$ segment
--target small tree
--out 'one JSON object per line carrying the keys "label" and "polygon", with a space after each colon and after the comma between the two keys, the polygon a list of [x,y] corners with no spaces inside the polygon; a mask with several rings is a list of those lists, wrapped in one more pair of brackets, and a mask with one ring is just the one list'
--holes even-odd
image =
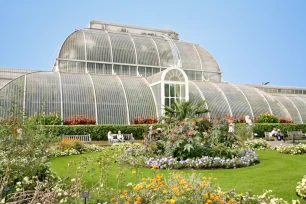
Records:
{"label": "small tree", "polygon": [[165,113],[163,117],[161,117],[161,120],[163,120],[169,125],[178,121],[182,121],[187,118],[192,119],[201,117],[201,116],[210,111],[203,105],[207,102],[204,100],[198,103],[196,103],[192,100],[188,100],[190,101],[180,101],[182,102],[174,101],[174,102],[171,107],[167,106],[164,106]]}
{"label": "small tree", "polygon": [[258,123],[279,123],[279,118],[278,120],[277,116],[275,116],[267,112],[265,113],[264,113],[259,116],[258,115],[257,122]]}

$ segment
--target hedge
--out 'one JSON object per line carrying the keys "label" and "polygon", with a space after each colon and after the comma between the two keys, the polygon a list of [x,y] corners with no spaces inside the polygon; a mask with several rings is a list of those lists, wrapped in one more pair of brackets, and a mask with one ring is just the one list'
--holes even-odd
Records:
{"label": "hedge", "polygon": [[[282,133],[286,134],[288,130],[289,131],[297,131],[301,130],[304,134],[306,131],[306,124],[302,124],[284,123],[255,123],[254,129],[254,133],[257,133],[258,137],[264,137],[264,132],[270,132],[274,129],[272,128],[280,129]],[[234,126],[239,126],[244,125],[246,124],[237,124]]]}
{"label": "hedge", "polygon": [[[93,141],[94,140],[107,140],[107,134],[110,130],[113,133],[117,133],[119,129],[123,134],[128,134],[132,133],[135,139],[139,140],[144,138],[142,137],[147,134],[150,124],[139,124],[135,125],[47,125],[43,126],[46,135],[54,137],[60,137],[63,135],[81,135],[90,134]],[[273,128],[280,129],[282,133],[287,133],[287,131],[296,131],[301,130],[304,134],[306,131],[306,124],[302,124],[270,123],[255,123],[254,129],[254,133],[258,133],[258,137],[264,137],[264,132],[271,132]],[[235,128],[239,129],[239,126],[246,125],[243,123],[236,123]],[[162,125],[156,124],[153,126],[156,128]]]}
{"label": "hedge", "polygon": [[116,133],[120,130],[122,134],[128,134],[132,133],[135,139],[140,140],[138,139],[143,139],[143,136],[148,132],[150,124],[140,124],[138,125],[53,125],[43,126],[45,130],[47,135],[51,135],[52,137],[56,137],[64,135],[83,135],[90,134],[93,141],[94,140],[107,140],[107,135],[110,130],[112,133]]}

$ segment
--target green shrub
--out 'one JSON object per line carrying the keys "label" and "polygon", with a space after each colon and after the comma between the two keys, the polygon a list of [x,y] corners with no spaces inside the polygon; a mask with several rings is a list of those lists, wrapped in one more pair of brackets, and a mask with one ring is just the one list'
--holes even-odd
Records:
{"label": "green shrub", "polygon": [[278,117],[271,114],[266,112],[267,113],[264,113],[259,116],[258,115],[257,122],[258,123],[279,123],[279,119],[277,118]]}
{"label": "green shrub", "polygon": [[132,133],[134,138],[137,140],[142,139],[143,139],[143,135],[148,131],[149,125],[144,124],[141,124],[137,125],[60,125],[44,126],[45,132],[46,130],[46,135],[52,135],[59,138],[63,135],[81,135],[90,134],[92,140],[107,140],[107,135],[110,130],[112,133],[116,133],[120,130],[123,134],[128,134]]}
{"label": "green shrub", "polygon": [[[297,131],[301,130],[302,132],[306,132],[306,124],[302,124],[284,123],[256,123],[254,129],[254,133],[258,133],[256,134],[260,137],[264,137],[264,132],[271,132],[273,128],[280,129],[282,133],[287,133],[287,131]],[[237,124],[237,126],[241,124]]]}

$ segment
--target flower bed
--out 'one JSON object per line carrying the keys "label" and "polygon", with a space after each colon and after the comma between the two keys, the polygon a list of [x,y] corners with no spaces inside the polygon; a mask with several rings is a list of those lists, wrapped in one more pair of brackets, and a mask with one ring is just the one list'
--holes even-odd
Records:
{"label": "flower bed", "polygon": [[103,150],[105,148],[92,144],[83,144],[82,148],[80,149],[76,149],[72,147],[67,149],[62,149],[57,147],[59,146],[54,146],[50,147],[47,151],[49,157],[53,157],[64,156],[76,155],[85,153],[94,152],[99,152]]}
{"label": "flower bed", "polygon": [[297,195],[304,199],[306,199],[306,174],[302,179],[302,180],[297,183],[296,190]]}
{"label": "flower bed", "polygon": [[283,146],[277,147],[277,151],[281,153],[287,154],[296,155],[306,154],[306,144],[299,143],[298,145],[292,145],[294,144],[287,146]]}
{"label": "flower bed", "polygon": [[255,152],[251,150],[247,150],[244,156],[240,157],[236,157],[231,159],[227,159],[216,157],[210,157],[206,156],[199,158],[192,159],[182,160],[179,161],[177,158],[169,157],[154,157],[148,158],[145,162],[146,166],[150,167],[157,166],[158,168],[165,169],[178,169],[185,168],[200,169],[223,168],[233,168],[246,167],[251,165],[255,165],[258,161],[258,157],[255,153]]}
{"label": "flower bed", "polygon": [[267,143],[267,141],[261,138],[260,139],[256,139],[250,140],[245,141],[245,144],[248,149],[257,150],[265,150],[270,149],[273,147]]}
{"label": "flower bed", "polygon": [[277,198],[270,193],[273,191],[267,191],[261,195],[253,195],[248,192],[239,194],[232,190],[225,192],[219,187],[217,178],[208,177],[192,174],[191,176],[187,176],[178,173],[176,174],[171,174],[169,178],[165,178],[161,175],[157,174],[154,178],[142,178],[142,182],[135,185],[131,191],[126,189],[115,197],[110,199],[110,203],[132,203],[136,204],[145,203],[196,203],[202,203],[206,204],[213,203],[269,203],[287,204],[289,203],[281,198]]}

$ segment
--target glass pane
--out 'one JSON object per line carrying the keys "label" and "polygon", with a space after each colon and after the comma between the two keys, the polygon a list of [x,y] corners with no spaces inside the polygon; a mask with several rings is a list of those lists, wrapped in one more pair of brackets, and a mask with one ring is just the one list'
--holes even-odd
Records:
{"label": "glass pane", "polygon": [[146,67],[146,77],[148,77],[152,75],[152,68],[150,67]]}
{"label": "glass pane", "polygon": [[174,93],[175,85],[174,84],[170,84],[170,97],[175,97],[175,91]]}
{"label": "glass pane", "polygon": [[153,74],[155,74],[159,72],[160,72],[160,68],[152,68]]}
{"label": "glass pane", "polygon": [[138,71],[141,76],[142,74],[142,77],[146,77],[145,68],[146,67],[138,67]]}
{"label": "glass pane", "polygon": [[176,96],[178,99],[181,95],[180,90],[180,86],[182,85],[176,85]]}
{"label": "glass pane", "polygon": [[196,80],[202,80],[202,73],[200,72],[196,72]]}
{"label": "glass pane", "polygon": [[170,96],[169,93],[169,84],[165,84],[165,97],[169,97]]}
{"label": "glass pane", "polygon": [[104,74],[112,74],[112,65],[110,64],[104,64],[103,69],[104,67]]}
{"label": "glass pane", "polygon": [[128,75],[126,76],[130,75],[129,70],[129,66],[125,65],[122,65],[122,75]]}
{"label": "glass pane", "polygon": [[171,107],[173,103],[174,105],[175,98],[170,98],[170,103]]}
{"label": "glass pane", "polygon": [[95,63],[87,63],[87,67],[88,73],[95,73]]}
{"label": "glass pane", "polygon": [[103,64],[96,64],[96,73],[103,74],[104,74],[104,70],[105,71],[103,67]]}
{"label": "glass pane", "polygon": [[185,85],[180,85],[181,87],[181,96],[182,98],[186,98],[185,87]]}
{"label": "glass pane", "polygon": [[114,71],[116,74],[117,75],[122,75],[121,72],[122,74],[121,69],[121,65],[114,65]]}
{"label": "glass pane", "polygon": [[67,61],[59,61],[59,71],[62,72],[67,72],[68,64],[67,66]]}
{"label": "glass pane", "polygon": [[165,105],[168,106],[169,106],[169,98],[165,98]]}
{"label": "glass pane", "polygon": [[133,66],[130,66],[130,76],[137,76],[137,67]]}

